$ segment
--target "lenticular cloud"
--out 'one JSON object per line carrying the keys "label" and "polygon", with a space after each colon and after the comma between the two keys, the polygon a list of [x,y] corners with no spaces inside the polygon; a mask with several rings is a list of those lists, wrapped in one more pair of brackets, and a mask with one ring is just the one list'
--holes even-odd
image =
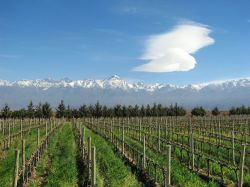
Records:
{"label": "lenticular cloud", "polygon": [[134,71],[155,72],[163,72],[184,71],[188,71],[194,68],[196,64],[196,60],[192,55],[200,49],[206,46],[213,44],[216,41],[208,35],[212,32],[207,26],[193,23],[181,24],[177,25],[174,29],[169,32],[149,37],[146,43],[146,48],[144,53],[140,59],[149,61],[148,63],[138,66],[133,69]]}

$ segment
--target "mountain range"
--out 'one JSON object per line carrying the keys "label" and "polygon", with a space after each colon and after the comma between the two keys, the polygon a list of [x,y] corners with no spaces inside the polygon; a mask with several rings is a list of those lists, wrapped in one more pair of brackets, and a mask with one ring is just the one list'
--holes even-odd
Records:
{"label": "mountain range", "polygon": [[153,84],[145,84],[141,82],[129,82],[116,75],[103,80],[72,80],[68,79],[56,80],[52,79],[32,80],[20,80],[16,81],[0,80],[0,106],[2,107],[5,103],[9,104],[12,108],[18,109],[16,108],[26,107],[31,99],[36,104],[39,102],[49,102],[53,107],[57,106],[61,99],[66,103],[74,107],[78,107],[83,104],[95,104],[98,100],[101,104],[112,105],[119,104],[132,105],[139,104],[137,105],[159,103],[166,105],[178,103],[188,109],[197,106],[202,106],[208,109],[212,109],[215,105],[222,109],[227,109],[233,106],[250,105],[250,78],[244,78],[221,81],[217,81],[199,84],[192,84],[184,86],[180,86],[169,84],[161,84],[157,83]]}

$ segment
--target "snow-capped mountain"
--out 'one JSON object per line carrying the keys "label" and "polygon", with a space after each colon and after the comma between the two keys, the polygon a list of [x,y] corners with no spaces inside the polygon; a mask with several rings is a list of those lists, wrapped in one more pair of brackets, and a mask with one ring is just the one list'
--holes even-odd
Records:
{"label": "snow-capped mountain", "polygon": [[115,75],[107,79],[101,80],[73,80],[67,79],[57,80],[49,79],[51,78],[40,80],[24,80],[14,81],[0,80],[0,86],[12,87],[14,86],[22,88],[32,87],[35,88],[41,88],[45,90],[49,89],[50,88],[96,88],[109,89],[136,90],[141,90],[139,89],[150,91],[154,91],[154,90],[162,88],[164,85],[156,83],[157,84],[145,85],[141,82],[133,83],[129,83],[118,76],[116,75]]}
{"label": "snow-capped mountain", "polygon": [[216,106],[224,108],[243,104],[250,105],[250,78],[245,78],[196,84],[184,86],[179,86],[168,84],[161,84],[157,83],[153,84],[145,84],[141,82],[134,82],[132,83],[122,79],[116,75],[103,80],[69,80],[71,79],[54,80],[49,78],[40,80],[24,80],[14,81],[0,80],[0,107],[6,103],[15,108],[25,107],[30,100],[33,100],[35,103],[47,101],[56,106],[62,98],[65,102],[73,106],[77,107],[84,103],[87,104],[92,104],[98,101],[104,104],[110,105],[117,104],[150,104],[154,103],[169,104],[176,102],[186,107],[191,107],[199,105],[209,108]]}

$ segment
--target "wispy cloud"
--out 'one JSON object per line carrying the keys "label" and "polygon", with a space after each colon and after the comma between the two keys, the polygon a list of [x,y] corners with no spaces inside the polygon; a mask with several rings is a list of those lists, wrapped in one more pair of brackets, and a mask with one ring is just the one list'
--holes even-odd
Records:
{"label": "wispy cloud", "polygon": [[127,56],[123,56],[121,55],[108,52],[101,50],[103,51],[99,52],[95,51],[94,55],[91,55],[90,60],[92,61],[99,62],[103,62],[105,59],[105,61],[116,62],[120,62],[120,63],[125,61],[134,60],[134,58],[132,57]]}
{"label": "wispy cloud", "polygon": [[138,12],[138,8],[134,6],[126,6],[128,7],[124,7],[120,10],[122,10],[122,12],[129,14],[136,14]]}
{"label": "wispy cloud", "polygon": [[[162,20],[162,18],[166,18],[168,17],[166,14],[166,8],[163,3],[159,3],[152,5],[151,1],[134,1],[128,2],[130,1],[124,1],[124,4],[120,4],[120,5],[116,7],[115,11],[120,13],[129,15],[133,16],[136,15],[146,17],[159,17],[159,15]],[[156,19],[159,20],[161,19]]]}
{"label": "wispy cloud", "polygon": [[0,58],[17,58],[17,56],[15,55],[4,54],[0,54]]}
{"label": "wispy cloud", "polygon": [[82,53],[81,51],[76,49],[76,50],[69,48],[58,47],[48,46],[38,46],[34,49],[37,50],[41,50],[58,52],[69,53],[78,54],[82,54]]}
{"label": "wispy cloud", "polygon": [[147,39],[146,43],[146,47],[144,53],[139,59],[150,61],[148,63],[138,66],[133,69],[134,71],[153,72],[165,72],[184,71],[188,71],[194,68],[197,63],[195,59],[192,55],[202,48],[212,44],[216,41],[208,35],[212,32],[207,25],[205,25],[188,21],[189,22],[183,22],[174,27],[171,31],[164,33],[156,35],[151,36]]}
{"label": "wispy cloud", "polygon": [[93,29],[98,32],[107,34],[120,36],[124,34],[120,31],[112,29],[104,28],[96,28],[98,29]]}

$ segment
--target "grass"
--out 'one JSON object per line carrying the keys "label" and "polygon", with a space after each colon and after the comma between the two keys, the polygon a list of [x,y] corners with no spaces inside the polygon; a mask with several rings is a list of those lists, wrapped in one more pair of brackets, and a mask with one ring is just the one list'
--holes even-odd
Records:
{"label": "grass", "polygon": [[[1,175],[0,186],[3,187],[7,187],[11,186],[13,178],[14,165],[15,159],[15,149],[17,149],[21,150],[21,141],[16,141],[10,148],[10,149],[5,152],[5,158],[1,160],[0,161],[0,177]],[[30,134],[26,136],[26,161],[37,147],[37,129],[33,129]],[[21,167],[22,163],[22,159],[21,152],[20,150],[19,161],[19,167]],[[40,135],[41,137],[45,135],[45,129],[41,129],[40,131]]]}
{"label": "grass", "polygon": [[[52,137],[49,143],[48,149],[41,160],[40,160],[35,172],[28,185],[33,187],[42,186],[51,186],[74,187],[78,185],[80,179],[77,170],[77,148],[72,128],[70,124],[66,124],[56,132]],[[113,145],[99,135],[86,128],[86,139],[91,136],[92,140],[92,144],[96,147],[97,171],[97,186],[100,187],[108,186],[115,187],[117,186],[126,187],[142,186],[137,180],[135,176],[131,171],[129,167],[125,165],[120,156],[114,152],[114,145]],[[191,187],[195,186],[204,187],[214,187],[219,185],[213,181],[206,182],[193,172],[179,163],[179,162],[172,159],[171,183],[175,186],[186,187]],[[10,149],[6,151],[4,157],[0,162],[0,187],[11,186],[14,168],[15,154],[15,148],[21,149],[21,141],[17,141],[11,145]],[[37,146],[37,129],[33,129],[30,134],[26,134],[26,159],[28,159]],[[166,166],[166,159],[163,153],[159,153],[147,147],[146,150],[146,155],[157,163],[162,166]],[[131,137],[127,135],[125,138],[125,142],[142,152],[143,148],[142,144]],[[248,166],[246,163],[247,168],[244,176],[245,186],[250,186],[250,175]],[[235,175],[229,170],[225,168],[223,173],[230,179],[236,180]],[[217,164],[211,164],[211,172],[218,175],[220,173],[220,169]],[[180,158],[180,150],[176,149],[172,156]],[[41,128],[40,133],[42,138],[45,134],[45,128]],[[116,134],[121,137],[121,133],[117,129],[113,129]],[[22,166],[21,151],[20,152],[19,165]],[[206,143],[202,149],[207,150],[207,146]],[[157,145],[157,141],[153,141],[150,143]],[[190,156],[184,154],[184,160]],[[220,154],[224,155],[223,149],[220,150]],[[249,162],[249,157],[245,159],[248,164]],[[200,165],[206,167],[205,162]],[[154,135],[157,132],[153,132]]]}
{"label": "grass", "polygon": [[[8,123],[6,122],[5,122],[1,125],[4,125],[1,127],[5,129],[4,130],[2,129],[1,128],[0,135],[0,140],[4,139],[8,137],[9,133]],[[14,127],[11,123],[10,130],[10,134],[12,135],[20,132],[21,131],[20,126],[20,121],[16,122],[14,122]],[[28,123],[29,122],[22,122],[25,123],[22,127],[23,131],[26,130],[28,130],[30,126]],[[31,127],[35,126],[37,124],[32,124]]]}
{"label": "grass", "polygon": [[32,180],[31,184],[29,185],[33,187],[38,186],[48,186],[72,187],[77,186],[77,177],[76,154],[76,144],[74,139],[74,135],[71,126],[68,124],[66,124],[53,136],[49,144],[48,149],[42,160],[39,164],[36,170],[36,176]]}
{"label": "grass", "polygon": [[135,177],[131,172],[129,167],[124,165],[123,161],[115,154],[112,148],[112,147],[105,139],[89,130],[90,129],[86,129],[86,137],[90,137],[91,135],[93,145],[96,146],[97,170],[98,171],[97,176],[97,186],[101,187],[105,186],[118,187],[116,186],[123,187],[130,187],[141,186],[138,182]]}
{"label": "grass", "polygon": [[[173,185],[178,186],[186,187],[201,186],[218,186],[216,183],[211,181],[208,183],[200,178],[200,177],[186,168],[184,167],[179,163],[174,160],[172,160],[172,165],[171,180]],[[146,150],[146,156],[157,162],[159,165],[164,166],[166,165],[166,161],[167,161],[163,155],[152,150],[148,148]],[[134,147],[141,152],[143,152],[143,148],[142,144],[137,141],[133,140],[130,137],[126,136],[125,138],[125,142]],[[122,134],[118,132],[120,131],[112,131],[114,132],[121,135]]]}
{"label": "grass", "polygon": [[[224,148],[215,146],[212,146],[210,151],[208,144],[204,143],[203,144],[203,152],[207,152],[205,150],[213,156],[215,160],[224,160],[222,159],[228,160],[227,156],[227,152]],[[225,183],[228,184],[233,183],[230,181],[234,181],[234,183],[238,183],[237,182],[236,176],[234,171],[226,167],[223,168]],[[190,155],[183,154],[183,157],[181,157],[180,150],[178,147],[174,153],[173,152],[174,157],[175,157],[181,160],[185,160],[187,163]],[[216,174],[214,175],[220,176],[220,168],[218,164],[216,163],[210,163],[211,165],[211,174]],[[151,146],[152,145],[156,145],[158,144],[157,131],[152,131],[150,135],[149,136],[153,135],[154,134],[155,135],[153,139],[149,138]],[[249,169],[246,169],[244,175],[244,181],[247,186],[250,186],[250,176]],[[238,160],[237,164],[239,164],[240,157],[240,151],[235,150],[236,160]],[[207,168],[207,163],[201,160],[200,161],[200,167],[205,168]],[[245,167],[247,168],[249,164],[250,158],[246,156],[245,161]],[[185,136],[184,141],[188,146],[188,140]],[[161,131],[163,134],[163,138],[167,138],[164,135],[165,131]],[[175,141],[177,140],[177,139],[174,135],[173,137]],[[116,132],[121,135],[119,131],[117,129]],[[143,137],[143,133],[147,133],[143,131],[142,130],[142,135]],[[180,144],[181,143],[181,139],[179,139]],[[194,158],[197,159],[197,157]]]}
{"label": "grass", "polygon": [[[211,187],[214,186],[218,186],[216,183],[212,182],[207,183],[207,182],[203,180],[195,174],[191,172],[191,171],[184,167],[179,163],[174,160],[172,160],[171,163],[171,178],[172,184],[176,186],[186,187],[201,186],[199,187],[205,186],[203,187],[207,186]],[[154,151],[148,148],[146,148],[146,154],[147,156],[155,161],[160,165],[165,166],[167,161],[165,157],[161,154]],[[139,142],[135,141],[128,137],[126,137],[125,140],[125,142],[129,143],[131,145],[141,151],[142,153],[143,147]]]}

